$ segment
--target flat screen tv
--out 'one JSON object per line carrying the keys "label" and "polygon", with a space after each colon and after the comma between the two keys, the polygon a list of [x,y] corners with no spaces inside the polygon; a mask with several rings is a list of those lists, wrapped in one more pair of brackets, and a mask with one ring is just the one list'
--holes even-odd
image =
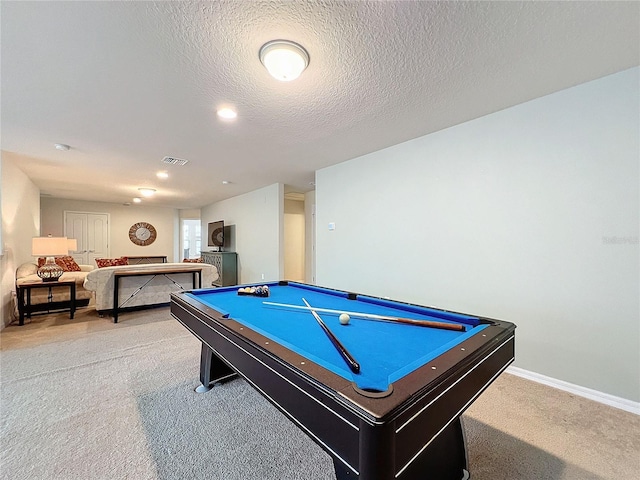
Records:
{"label": "flat screen tv", "polygon": [[208,247],[217,247],[218,251],[222,250],[224,243],[224,221],[217,221],[208,223]]}

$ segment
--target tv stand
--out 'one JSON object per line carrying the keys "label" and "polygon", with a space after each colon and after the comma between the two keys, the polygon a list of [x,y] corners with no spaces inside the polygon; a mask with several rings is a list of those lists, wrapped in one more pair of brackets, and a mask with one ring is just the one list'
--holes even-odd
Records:
{"label": "tv stand", "polygon": [[218,251],[216,252],[200,252],[204,262],[213,265],[217,268],[219,278],[213,282],[213,285],[218,287],[225,286],[237,285],[237,252],[224,252]]}

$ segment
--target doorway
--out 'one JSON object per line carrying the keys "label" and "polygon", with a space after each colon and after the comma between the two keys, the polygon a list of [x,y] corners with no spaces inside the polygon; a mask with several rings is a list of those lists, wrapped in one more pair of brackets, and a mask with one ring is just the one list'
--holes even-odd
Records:
{"label": "doorway", "polygon": [[69,252],[70,254],[78,264],[91,265],[95,265],[95,258],[109,258],[109,213],[103,213],[78,212],[70,211],[64,211],[64,235],[68,238],[77,240],[77,250]]}
{"label": "doorway", "polygon": [[299,282],[305,282],[305,203],[303,194],[295,193],[286,193],[284,201],[284,279]]}
{"label": "doorway", "polygon": [[181,219],[181,246],[182,244],[181,254],[183,259],[196,259],[201,257],[201,223],[200,219]]}

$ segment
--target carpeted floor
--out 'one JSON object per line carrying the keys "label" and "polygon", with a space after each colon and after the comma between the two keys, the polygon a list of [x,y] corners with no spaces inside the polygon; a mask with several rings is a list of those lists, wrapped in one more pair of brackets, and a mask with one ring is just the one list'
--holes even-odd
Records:
{"label": "carpeted floor", "polygon": [[[38,316],[25,326],[10,325],[0,333],[0,428],[1,438],[0,479],[99,479],[334,480],[331,458],[242,380],[231,381],[205,394],[198,394],[199,342],[170,316],[167,307],[123,314],[118,324],[97,316],[94,310],[85,307],[71,321],[66,313]],[[472,480],[559,479],[587,480],[640,478],[640,417],[504,373],[463,415]]]}

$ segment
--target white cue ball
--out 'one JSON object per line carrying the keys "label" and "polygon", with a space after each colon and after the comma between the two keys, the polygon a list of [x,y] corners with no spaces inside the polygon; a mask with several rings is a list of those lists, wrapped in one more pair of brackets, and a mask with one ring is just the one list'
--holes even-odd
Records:
{"label": "white cue ball", "polygon": [[350,316],[348,314],[344,313],[339,316],[339,321],[342,325],[346,325],[348,324],[350,320]]}

